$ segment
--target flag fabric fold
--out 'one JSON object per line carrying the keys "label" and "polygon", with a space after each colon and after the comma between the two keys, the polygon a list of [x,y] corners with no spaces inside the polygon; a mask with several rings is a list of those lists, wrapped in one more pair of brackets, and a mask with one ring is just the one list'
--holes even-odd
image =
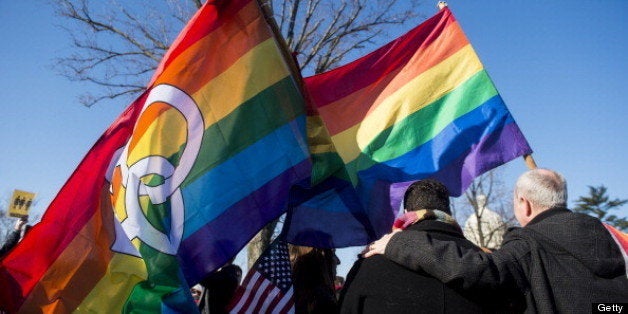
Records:
{"label": "flag fabric fold", "polygon": [[340,247],[366,244],[387,232],[399,210],[400,200],[410,182],[425,178],[435,178],[445,183],[454,197],[460,195],[474,178],[493,168],[532,151],[452,13],[446,7],[413,30],[375,51],[349,64],[328,72],[305,78],[305,87],[312,107],[308,113],[310,148],[314,160],[313,181],[321,182],[312,187],[302,184],[293,197],[288,238],[289,243],[321,247]]}
{"label": "flag fabric fold", "polygon": [[[116,233],[115,220],[109,199],[109,190],[105,175],[116,150],[128,140],[141,109],[142,96],[133,104],[109,127],[88,153],[52,202],[39,223],[34,225],[17,247],[0,261],[0,307],[6,311],[31,313],[44,311],[57,312],[69,312],[80,307],[89,310],[107,309],[119,313],[123,306],[118,300],[124,300],[135,284],[147,278],[146,268],[142,261],[135,256],[111,250],[111,246],[120,233]],[[129,241],[122,232],[121,240]]]}
{"label": "flag fabric fold", "polygon": [[256,232],[285,211],[290,187],[310,175],[311,167],[307,145],[305,103],[273,33],[255,0],[233,0],[229,1],[208,1],[189,22],[166,54],[152,78],[145,93],[110,127],[90,151],[47,210],[42,220],[0,264],[0,306],[10,312],[73,312],[197,312],[189,292],[189,286],[234,257]]}

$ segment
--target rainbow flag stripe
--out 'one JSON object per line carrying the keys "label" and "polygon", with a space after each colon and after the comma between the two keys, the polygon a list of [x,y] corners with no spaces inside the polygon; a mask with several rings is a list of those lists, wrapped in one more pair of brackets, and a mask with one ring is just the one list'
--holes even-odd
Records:
{"label": "rainbow flag stripe", "polygon": [[5,311],[26,313],[47,312],[70,312],[79,308],[87,310],[103,309],[120,312],[125,299],[135,284],[147,277],[146,268],[140,258],[114,252],[110,249],[115,237],[113,210],[109,201],[108,185],[105,179],[105,174],[115,151],[127,141],[131,133],[134,122],[137,118],[143,97],[139,97],[109,128],[91,149],[53,201],[40,222],[35,225],[18,245],[0,263],[0,303]]}
{"label": "rainbow flag stripe", "polygon": [[235,256],[254,234],[266,224],[285,212],[290,186],[310,176],[311,166],[307,144],[305,103],[271,30],[255,0],[232,0],[206,3],[185,27],[164,58],[150,81],[147,91],[126,110],[103,135],[89,152],[47,210],[42,220],[0,264],[0,302],[2,309],[14,312],[136,312],[195,312],[188,288]]}
{"label": "rainbow flag stripe", "polygon": [[[401,195],[412,181],[430,177],[439,179],[447,185],[453,196],[460,195],[472,180],[480,174],[515,158],[532,152],[465,35],[449,9],[444,9],[406,34],[370,54],[340,68],[305,79],[306,88],[313,107],[308,118],[313,131],[309,133],[316,180],[324,183],[311,189],[304,188],[293,211],[291,240],[302,244],[333,246],[362,245],[390,230],[393,220],[399,209]],[[304,231],[309,229],[327,235],[328,239],[319,241],[317,237]],[[314,220],[310,217],[327,217]]]}
{"label": "rainbow flag stripe", "polygon": [[608,230],[611,236],[616,243],[623,257],[625,264],[626,272],[626,276],[628,279],[628,234],[622,232],[616,228],[603,222],[604,227]]}

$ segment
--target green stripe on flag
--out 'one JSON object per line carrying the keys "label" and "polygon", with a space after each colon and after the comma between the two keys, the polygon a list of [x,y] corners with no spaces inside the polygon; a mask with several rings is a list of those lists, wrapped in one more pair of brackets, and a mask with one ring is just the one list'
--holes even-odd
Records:
{"label": "green stripe on flag", "polygon": [[481,70],[455,89],[422,109],[414,113],[380,133],[369,145],[365,147],[357,158],[347,164],[347,169],[355,185],[357,177],[357,172],[368,168],[378,163],[384,162],[401,156],[427,142],[437,135],[448,125],[460,117],[478,107],[498,93],[485,70]]}

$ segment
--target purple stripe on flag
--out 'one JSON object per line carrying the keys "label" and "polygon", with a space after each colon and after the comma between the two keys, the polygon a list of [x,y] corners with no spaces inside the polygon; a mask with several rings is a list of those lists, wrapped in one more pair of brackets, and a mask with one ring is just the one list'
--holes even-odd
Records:
{"label": "purple stripe on flag", "polygon": [[[257,232],[269,222],[278,217],[285,212],[291,184],[309,175],[311,167],[309,160],[305,160],[294,167],[287,170],[245,198],[235,204],[214,220],[207,224],[191,235],[181,243],[178,255],[183,272],[188,283],[196,283],[207,274],[220,267],[236,255]],[[262,211],[253,211],[258,207]]]}
{"label": "purple stripe on flag", "polygon": [[[287,237],[288,241],[295,244],[330,248],[363,245],[378,238],[385,233],[390,232],[392,224],[401,207],[401,202],[406,189],[413,181],[392,183],[381,180],[374,181],[368,190],[368,199],[363,199],[364,209],[349,182],[333,177],[324,182],[330,186],[315,186],[311,191],[295,189],[295,197],[290,201],[300,200],[289,215]],[[511,122],[487,135],[451,161],[436,173],[426,174],[425,178],[434,178],[446,184],[453,196],[461,195],[474,178],[491,169],[518,157],[532,152],[518,127],[512,118],[508,117]]]}
{"label": "purple stripe on flag", "polygon": [[[448,183],[448,188],[452,196],[460,196],[463,192],[476,177],[489,170],[525,154],[531,154],[532,150],[526,145],[522,145],[518,143],[526,143],[525,139],[518,126],[514,123],[510,123],[499,130],[483,138],[478,144],[473,146],[470,150],[451,162],[448,166],[439,171],[431,177],[440,181]],[[405,182],[393,183],[390,188],[390,205],[393,210],[399,210],[406,189],[413,181]]]}

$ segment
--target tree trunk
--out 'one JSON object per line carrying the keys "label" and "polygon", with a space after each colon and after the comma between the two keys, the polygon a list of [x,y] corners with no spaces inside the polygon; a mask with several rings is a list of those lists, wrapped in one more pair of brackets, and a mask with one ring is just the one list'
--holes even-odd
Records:
{"label": "tree trunk", "polygon": [[247,247],[247,266],[249,270],[255,262],[264,251],[269,245],[272,239],[277,221],[275,220],[267,225],[258,232],[249,243]]}

